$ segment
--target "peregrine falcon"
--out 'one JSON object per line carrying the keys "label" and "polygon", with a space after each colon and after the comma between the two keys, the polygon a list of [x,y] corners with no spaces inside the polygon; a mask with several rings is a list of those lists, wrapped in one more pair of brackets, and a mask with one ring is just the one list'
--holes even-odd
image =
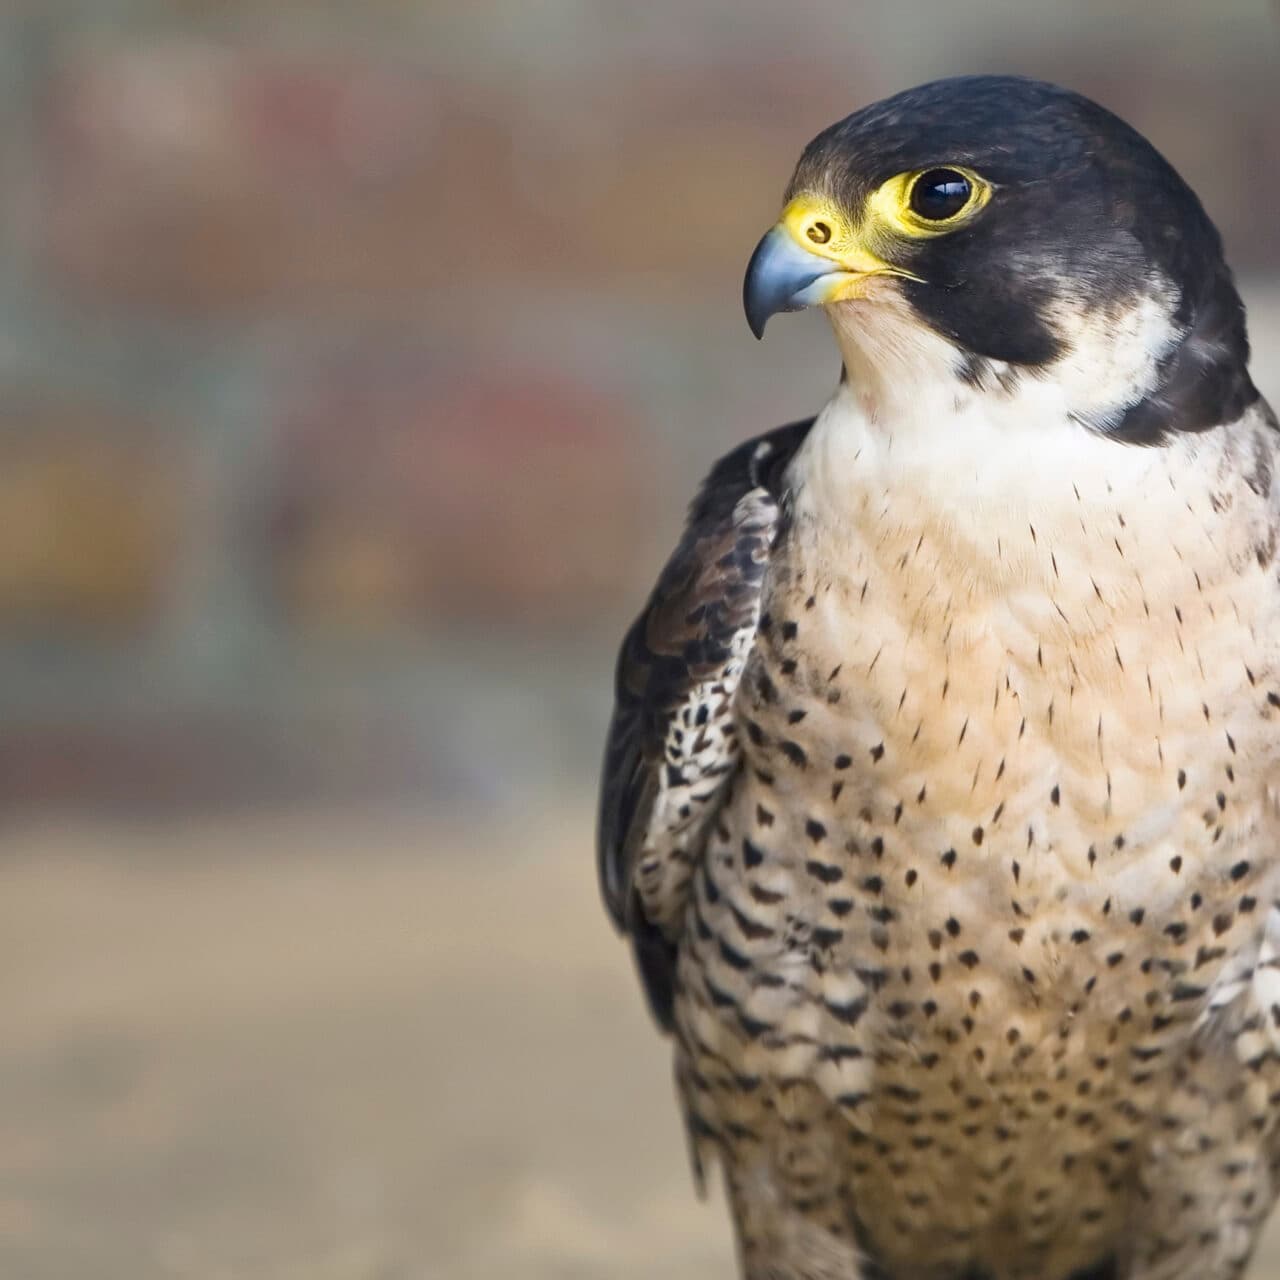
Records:
{"label": "peregrine falcon", "polygon": [[745,276],[746,317],[758,337],[773,313],[821,304],[834,330],[845,373],[820,414],[747,441],[712,468],[656,589],[622,644],[602,785],[598,856],[604,902],[631,941],[653,1014],[674,1041],[675,1072],[696,1168],[721,1166],[747,1280],[1224,1280],[1241,1274],[1280,1185],[1280,609],[1276,418],[1250,381],[1244,312],[1215,228],[1195,194],[1148,141],[1080,95],[1019,77],[965,77],[922,86],[856,112],[810,142]]}

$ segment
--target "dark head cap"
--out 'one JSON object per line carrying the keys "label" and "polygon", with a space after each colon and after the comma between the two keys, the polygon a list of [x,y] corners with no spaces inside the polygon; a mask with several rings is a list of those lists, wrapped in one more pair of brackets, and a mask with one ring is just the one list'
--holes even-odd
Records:
{"label": "dark head cap", "polygon": [[1153,393],[1100,427],[1135,442],[1157,440],[1171,430],[1197,430],[1235,419],[1257,395],[1247,374],[1248,349],[1243,308],[1225,263],[1220,236],[1194,192],[1149,142],[1115,115],[1076,93],[1020,77],[974,76],[928,83],[870,106],[823,131],[805,148],[789,187],[782,223],[793,242],[827,263],[828,275],[808,279],[798,304],[860,296],[854,280],[889,275],[922,320],[970,356],[1040,371],[1070,350],[1080,324],[1120,315],[1147,297],[1168,309],[1171,337]]}

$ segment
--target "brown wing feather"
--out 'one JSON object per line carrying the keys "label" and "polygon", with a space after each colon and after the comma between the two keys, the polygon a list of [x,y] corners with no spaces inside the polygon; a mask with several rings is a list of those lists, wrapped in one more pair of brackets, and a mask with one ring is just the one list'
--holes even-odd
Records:
{"label": "brown wing feather", "polygon": [[675,937],[683,913],[686,889],[708,821],[716,811],[740,756],[731,708],[742,668],[754,640],[768,559],[782,516],[782,473],[813,423],[807,419],[750,440],[719,461],[701,487],[682,536],[646,606],[624,638],[616,669],[614,710],[607,740],[601,787],[597,851],[602,895],[616,925],[631,935],[638,965],[656,1019],[670,1028]]}

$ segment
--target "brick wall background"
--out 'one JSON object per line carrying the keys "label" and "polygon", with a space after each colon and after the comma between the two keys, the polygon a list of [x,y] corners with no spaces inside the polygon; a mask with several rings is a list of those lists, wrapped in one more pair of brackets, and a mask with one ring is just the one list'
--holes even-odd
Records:
{"label": "brick wall background", "polygon": [[1253,307],[1256,347],[1280,361],[1280,134],[1275,115],[1280,16],[1264,1],[997,5],[753,0],[363,0],[8,0],[0,31],[0,805],[155,811],[282,801],[400,799],[515,807],[595,768],[614,640],[669,544],[698,473],[732,440],[817,408],[836,363],[820,318],[802,316],[755,345],[738,310],[739,275],[806,139],[851,108],[917,80],[968,70],[1014,70],[1056,78],[1098,96],[1156,139],[1199,189],[1223,228]]}
{"label": "brick wall background", "polygon": [[[599,909],[590,858],[592,797],[616,640],[674,538],[681,511],[708,462],[738,438],[818,409],[838,366],[821,316],[790,317],[755,344],[740,313],[740,276],[805,140],[859,104],[942,73],[1016,69],[1092,91],[1155,138],[1195,184],[1224,228],[1248,294],[1265,389],[1280,400],[1280,131],[1276,124],[1280,15],[1271,0],[470,0],[4,0],[0,5],[0,934],[5,954],[0,1082],[0,1276],[37,1280],[347,1280],[614,1277],[726,1280],[734,1273],[725,1211],[693,1200],[665,1044],[650,1027],[625,951]],[[1280,1277],[1280,1226],[1251,1274]]]}

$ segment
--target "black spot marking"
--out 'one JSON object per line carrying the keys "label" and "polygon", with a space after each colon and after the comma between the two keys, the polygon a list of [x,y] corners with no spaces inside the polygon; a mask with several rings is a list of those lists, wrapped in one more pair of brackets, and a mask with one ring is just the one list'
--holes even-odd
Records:
{"label": "black spot marking", "polygon": [[824,1004],[828,1011],[841,1022],[849,1026],[855,1026],[865,1012],[868,1006],[867,997],[860,997],[846,1003],[836,1003],[829,1000],[824,1000]]}
{"label": "black spot marking", "polygon": [[744,971],[752,967],[752,961],[729,945],[722,937],[718,941],[718,950],[722,959],[733,968],[740,971]]}
{"label": "black spot marking", "polygon": [[834,884],[844,877],[842,869],[838,866],[815,860],[806,860],[805,865],[806,872],[824,884]]}
{"label": "black spot marking", "polygon": [[769,926],[759,923],[748,916],[730,902],[730,911],[735,923],[744,937],[750,940],[757,941],[773,938],[776,932]]}

